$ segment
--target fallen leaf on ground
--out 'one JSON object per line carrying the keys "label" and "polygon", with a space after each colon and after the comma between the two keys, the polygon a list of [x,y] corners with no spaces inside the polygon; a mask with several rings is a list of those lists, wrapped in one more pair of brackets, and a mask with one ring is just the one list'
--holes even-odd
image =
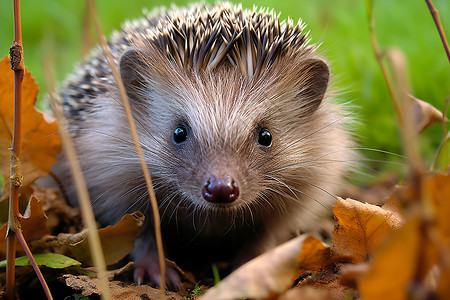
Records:
{"label": "fallen leaf on ground", "polygon": [[[294,290],[298,288],[302,289],[307,288],[316,290],[316,295],[312,294],[309,294],[310,299],[325,299],[332,300],[351,299],[355,299],[355,292],[352,288],[342,285],[339,279],[340,274],[329,273],[324,276],[320,278],[316,278],[308,277],[301,281],[294,289]],[[317,294],[322,296],[322,298],[314,298]],[[304,299],[302,298],[296,298],[299,299]]]}
{"label": "fallen leaf on ground", "polygon": [[[30,200],[29,205],[25,214],[21,222],[21,226],[24,237],[27,242],[44,236],[49,233],[48,229],[46,225],[47,218],[44,213],[42,209],[42,202],[36,198],[32,196]],[[0,258],[6,257],[6,240],[5,238],[8,225],[6,222],[0,229],[0,249]],[[23,255],[24,253],[22,248],[19,242],[17,246],[18,255]]]}
{"label": "fallen leaf on ground", "polygon": [[[415,280],[419,280],[419,276],[424,277],[432,264],[436,262],[436,253],[432,254],[429,250],[427,255],[421,252],[427,250],[429,241],[424,238],[422,234],[423,222],[419,219],[410,219],[402,228],[390,235],[387,241],[381,245],[375,254],[369,271],[367,275],[363,277],[359,288],[362,299],[390,299],[394,300],[407,299],[411,294]],[[421,260],[426,257],[427,262]]]}
{"label": "fallen leaf on ground", "polygon": [[[49,117],[38,111],[34,106],[37,97],[38,87],[30,72],[25,70],[22,87],[22,160],[23,186],[28,186],[38,178],[46,176],[60,151],[60,142],[58,134],[58,128],[56,122]],[[12,144],[14,112],[14,73],[10,68],[9,59],[5,56],[0,62],[0,172],[3,176],[5,180],[5,186],[9,186],[10,158],[10,153],[9,149]],[[6,188],[1,200],[7,199],[9,194],[9,189]]]}
{"label": "fallen leaf on ground", "polygon": [[300,252],[304,243],[308,236],[302,235],[267,252],[245,264],[231,274],[214,287],[208,290],[200,300],[207,300],[211,299],[216,300],[252,298],[261,299],[268,298],[286,291],[292,285],[295,273],[300,262]]}
{"label": "fallen leaf on ground", "polygon": [[[125,215],[121,220],[114,225],[99,229],[98,232],[102,245],[105,258],[106,265],[114,264],[127,255],[134,249],[134,241],[140,236],[144,219],[144,215],[138,211],[134,213]],[[87,232],[86,230],[78,234],[72,235],[67,235],[67,241],[71,250],[80,261],[89,265],[92,265],[91,256],[87,236]]]}
{"label": "fallen leaf on ground", "polygon": [[[122,282],[116,281],[110,281],[109,285],[111,293],[113,299],[129,300],[133,299],[149,299],[156,300],[160,299],[160,290],[151,287],[147,285],[140,285],[138,286],[134,284],[124,286]],[[79,276],[69,274],[61,276],[68,287],[80,292],[84,297],[95,296],[99,297],[100,293],[97,278],[92,278],[83,275]],[[179,300],[186,299],[185,297],[173,292],[166,291],[166,299]]]}
{"label": "fallen leaf on ground", "polygon": [[[406,198],[404,203],[412,204],[421,205],[419,209],[410,209],[407,224],[391,234],[387,239],[375,252],[369,272],[362,279],[360,287],[361,296],[365,299],[409,299],[420,293],[424,295],[431,295],[438,299],[446,299],[450,297],[449,282],[450,276],[450,218],[450,178],[448,174],[438,174],[425,179],[425,183],[422,187],[422,196],[419,203],[416,197],[408,202]],[[435,281],[440,282],[436,290]]]}
{"label": "fallen leaf on ground", "polygon": [[305,271],[318,272],[326,270],[331,270],[334,266],[334,262],[331,253],[331,247],[325,244],[320,240],[312,236],[308,236],[305,240],[302,246],[299,259],[300,263],[297,273],[299,275]]}
{"label": "fallen leaf on ground", "polygon": [[277,298],[277,300],[313,300],[334,299],[332,296],[331,292],[329,291],[308,286],[304,286],[306,287],[297,287],[292,289],[288,291],[284,294]]}
{"label": "fallen leaf on ground", "polygon": [[435,220],[434,227],[437,234],[434,241],[435,246],[440,254],[439,265],[441,273],[442,272],[437,289],[440,299],[450,299],[450,288],[449,284],[450,280],[450,175],[437,174],[436,175],[426,180],[425,187],[434,212]]}
{"label": "fallen leaf on ground", "polygon": [[363,203],[350,199],[343,200],[339,197],[333,210],[338,223],[333,234],[333,244],[332,251],[337,258],[346,261],[354,263],[365,262],[384,238],[395,229],[400,228],[404,223],[404,218],[395,211],[386,210],[378,206]]}

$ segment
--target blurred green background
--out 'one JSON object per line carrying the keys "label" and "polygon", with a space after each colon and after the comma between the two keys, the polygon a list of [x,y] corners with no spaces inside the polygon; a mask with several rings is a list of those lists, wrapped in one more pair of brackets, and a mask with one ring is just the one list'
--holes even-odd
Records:
{"label": "blurred green background", "polygon": [[[302,18],[308,25],[313,42],[322,42],[321,48],[331,64],[335,80],[335,88],[341,92],[340,98],[344,101],[352,101],[359,123],[356,127],[359,142],[362,147],[402,154],[401,140],[393,108],[385,83],[371,47],[365,8],[363,0],[328,0],[306,1],[297,0],[263,1],[245,1],[241,2],[244,7],[250,8],[254,5],[274,8],[284,18],[291,17],[295,20]],[[398,1],[384,0],[375,0],[376,33],[381,48],[396,47],[402,50],[407,57],[409,78],[412,94],[421,99],[428,101],[442,111],[446,99],[450,94],[450,67],[428,8],[423,0]],[[56,69],[57,80],[61,82],[72,70],[75,63],[81,59],[83,21],[85,14],[85,1],[40,1],[22,0],[21,6],[24,53],[26,65],[36,78],[41,90],[39,99],[43,99],[45,91],[43,77],[43,56],[47,55],[44,44],[50,41],[54,47],[51,59]],[[175,4],[184,5],[188,1],[97,0],[97,8],[103,29],[107,36],[125,20],[140,17],[143,6],[150,9],[156,6]],[[2,0],[0,6],[0,55],[6,55],[13,40],[13,2]],[[420,146],[424,158],[428,164],[431,162],[442,137],[442,126],[435,125],[422,134]],[[375,160],[368,165],[374,170],[401,169],[400,165],[390,162],[399,160],[395,156],[365,149],[364,154],[369,160]],[[450,35],[450,0],[435,0],[434,4],[439,11],[446,33]],[[377,173],[369,169],[368,173],[372,176]]]}

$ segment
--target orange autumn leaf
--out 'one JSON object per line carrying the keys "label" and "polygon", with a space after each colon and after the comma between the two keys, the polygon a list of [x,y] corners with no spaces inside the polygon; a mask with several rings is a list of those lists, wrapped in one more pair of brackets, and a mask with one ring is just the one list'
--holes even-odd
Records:
{"label": "orange autumn leaf", "polygon": [[[24,178],[23,182],[23,186],[27,186],[33,182],[39,177],[46,176],[60,151],[60,140],[57,134],[58,128],[56,122],[49,117],[40,112],[34,107],[37,97],[38,87],[30,72],[25,71],[22,89],[22,151],[23,155],[22,160],[23,174]],[[6,57],[0,61],[0,173],[4,176],[6,187],[9,183],[10,153],[9,149],[12,144],[14,112],[14,77],[13,72],[10,68],[9,59]],[[7,198],[9,190],[5,188],[5,193],[1,200]]]}
{"label": "orange autumn leaf", "polygon": [[397,213],[371,204],[363,203],[350,199],[343,200],[339,198],[333,210],[338,223],[333,234],[333,252],[336,257],[340,257],[351,262],[356,263],[364,262],[385,237],[395,229],[401,227],[404,223],[403,217]]}
{"label": "orange autumn leaf", "polygon": [[438,231],[440,235],[440,239],[445,243],[447,247],[450,247],[450,176],[442,174],[438,174],[433,177],[426,180],[426,190],[430,201],[433,208],[436,222],[436,226]]}
{"label": "orange autumn leaf", "polygon": [[326,245],[320,240],[312,236],[308,236],[305,240],[302,246],[301,252],[299,254],[299,258],[300,264],[298,274],[299,275],[304,271],[308,271],[317,272],[332,268],[334,265],[331,253],[331,247]]}
{"label": "orange autumn leaf", "polygon": [[[47,226],[47,217],[44,212],[42,207],[43,203],[33,196],[32,196],[29,203],[23,219],[21,221],[21,228],[26,242],[30,241],[41,237],[49,233]],[[8,225],[6,222],[0,229],[0,237],[0,258],[4,258],[6,255],[6,240],[5,238]],[[19,243],[18,244],[19,255],[23,255],[23,250]]]}
{"label": "orange autumn leaf", "polygon": [[433,269],[439,274],[435,279],[438,283],[437,294],[437,299],[449,299],[450,291],[448,284],[450,277],[450,265],[449,261],[450,245],[450,223],[449,219],[450,211],[450,176],[442,174],[438,174],[425,180],[422,202],[423,206],[420,212],[414,211],[405,226],[392,234],[377,250],[373,258],[370,270],[366,276],[361,279],[360,290],[363,299],[380,299],[384,298],[395,299],[410,299],[419,290],[426,291],[436,290],[429,284]]}
{"label": "orange autumn leaf", "polygon": [[440,262],[440,266],[442,274],[438,286],[438,294],[441,299],[450,299],[450,289],[449,285],[450,275],[450,209],[450,175],[438,174],[430,178],[428,178],[425,183],[426,190],[428,198],[430,201],[434,214],[435,222],[433,223],[437,236],[435,239],[436,249],[441,255]]}
{"label": "orange autumn leaf", "polygon": [[412,283],[412,279],[417,271],[417,265],[419,254],[421,241],[421,237],[419,233],[421,225],[421,220],[411,220],[402,228],[390,236],[387,242],[380,246],[377,252],[374,256],[369,273],[363,278],[359,288],[361,295],[363,299],[390,299],[394,300],[407,299],[408,293],[408,285]]}

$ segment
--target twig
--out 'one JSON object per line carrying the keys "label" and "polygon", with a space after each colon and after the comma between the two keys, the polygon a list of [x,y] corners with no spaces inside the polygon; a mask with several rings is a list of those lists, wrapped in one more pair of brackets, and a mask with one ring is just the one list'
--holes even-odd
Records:
{"label": "twig", "polygon": [[450,139],[450,132],[447,132],[447,122],[446,115],[448,110],[450,98],[448,97],[447,96],[445,103],[444,109],[442,113],[443,131],[443,137],[433,160],[433,162],[430,168],[430,170],[436,170],[436,165],[440,154],[443,148]]}
{"label": "twig", "polygon": [[404,117],[400,106],[400,102],[395,92],[395,90],[390,78],[387,70],[383,62],[383,58],[384,54],[382,54],[379,48],[375,33],[375,23],[373,15],[373,1],[366,0],[366,4],[367,14],[369,25],[369,31],[372,47],[377,60],[379,64],[388,89],[390,95],[393,101],[394,107],[400,124],[403,124]]}
{"label": "twig", "polygon": [[155,235],[157,246],[161,277],[160,282],[161,298],[165,300],[165,287],[166,283],[165,272],[166,268],[162,240],[160,224],[160,216],[158,206],[153,187],[149,171],[146,163],[143,154],[137,133],[134,119],[132,115],[130,105],[125,90],[124,85],[122,81],[112,57],[111,51],[106,42],[102,32],[95,5],[93,0],[88,0],[91,9],[98,35],[104,54],[108,61],[120,93],[125,109],[134,143],[135,143],[137,153],[139,157],[142,169],[148,190],[154,218]]}
{"label": "twig", "polygon": [[7,235],[7,245],[6,254],[7,258],[6,277],[6,288],[7,300],[11,300],[15,298],[14,285],[15,287],[15,266],[16,244],[16,237],[15,232],[11,230]]}
{"label": "twig", "polygon": [[129,123],[130,128],[139,158],[140,158],[141,165],[146,183],[148,189],[154,217],[155,236],[156,238],[158,253],[161,275],[161,297],[165,300],[165,270],[166,268],[162,240],[160,224],[160,218],[158,206],[149,172],[143,154],[137,134],[136,126],[132,115],[130,106],[123,83],[115,66],[112,57],[111,52],[106,42],[102,33],[94,2],[92,0],[88,0],[92,11],[100,42],[104,53],[109,63],[120,92],[120,93],[125,109]]}
{"label": "twig", "polygon": [[19,193],[23,179],[21,162],[22,146],[22,85],[25,68],[23,58],[22,39],[20,13],[20,0],[14,0],[14,38],[13,43],[10,49],[10,60],[11,68],[14,72],[14,114],[13,137],[10,159],[10,188],[9,211],[7,238],[7,299],[14,299],[15,271],[16,237],[17,237],[28,257],[31,263],[48,299],[52,299],[50,291],[23,237],[21,229],[21,224],[22,216],[19,210]]}
{"label": "twig", "polygon": [[373,13],[373,1],[369,0],[366,0],[366,6],[369,25],[369,30],[372,46],[377,60],[380,66],[394,106],[402,133],[404,149],[408,158],[411,169],[411,173],[412,181],[418,184],[415,186],[420,186],[422,170],[423,170],[421,160],[416,147],[416,136],[411,118],[404,117],[413,115],[411,103],[408,99],[408,94],[406,80],[404,56],[398,51],[389,51],[387,57],[392,67],[392,73],[397,84],[395,85],[389,75],[386,67],[383,61],[383,56],[379,48],[375,33],[375,23]]}
{"label": "twig", "polygon": [[88,239],[93,262],[98,271],[99,285],[102,299],[112,299],[110,291],[105,261],[95,219],[86,185],[73,143],[70,137],[67,129],[64,125],[64,118],[61,106],[56,97],[50,65],[44,58],[45,80],[53,111],[58,122],[59,126],[59,135],[62,141],[62,145],[71,169],[79,201],[84,223],[88,229]]}
{"label": "twig", "polygon": [[449,61],[450,63],[450,50],[442,24],[440,20],[439,13],[437,9],[434,6],[431,0],[425,0],[435,23],[441,39],[443,45]]}
{"label": "twig", "polygon": [[33,257],[31,252],[25,240],[21,230],[20,230],[16,232],[17,236],[17,238],[19,242],[23,248],[40,282],[42,286],[47,299],[53,299],[47,284],[34,258]]}

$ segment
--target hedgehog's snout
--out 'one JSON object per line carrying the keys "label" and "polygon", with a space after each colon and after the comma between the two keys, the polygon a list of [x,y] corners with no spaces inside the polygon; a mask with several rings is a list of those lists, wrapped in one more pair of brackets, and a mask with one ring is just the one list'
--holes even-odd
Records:
{"label": "hedgehog's snout", "polygon": [[206,180],[203,186],[202,190],[202,194],[203,198],[209,202],[214,203],[232,203],[238,198],[239,194],[239,187],[236,181],[230,176],[224,177],[212,177]]}

